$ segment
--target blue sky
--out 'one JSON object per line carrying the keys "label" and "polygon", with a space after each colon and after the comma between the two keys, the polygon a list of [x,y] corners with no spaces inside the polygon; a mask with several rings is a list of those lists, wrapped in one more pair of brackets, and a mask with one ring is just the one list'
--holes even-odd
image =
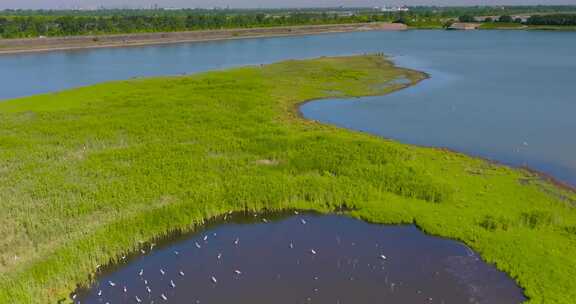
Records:
{"label": "blue sky", "polygon": [[288,7],[331,6],[368,6],[399,5],[403,4],[410,5],[484,5],[507,4],[513,5],[530,4],[576,4],[576,0],[402,0],[388,0],[384,1],[374,0],[0,0],[0,9],[13,8],[69,8],[77,6],[82,7],[96,7],[100,5],[119,7],[138,7],[149,6],[155,3],[164,7],[200,7],[227,6],[244,8],[249,7]]}

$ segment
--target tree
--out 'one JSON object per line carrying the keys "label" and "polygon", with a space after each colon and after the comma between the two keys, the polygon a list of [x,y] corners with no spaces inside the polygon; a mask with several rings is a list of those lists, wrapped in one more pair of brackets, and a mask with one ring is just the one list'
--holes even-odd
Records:
{"label": "tree", "polygon": [[508,15],[503,15],[499,17],[498,22],[503,23],[512,23],[513,21],[512,17]]}
{"label": "tree", "polygon": [[532,16],[528,19],[526,23],[532,25],[544,25],[559,26],[572,25],[576,25],[576,14],[556,14],[554,15],[536,15]]}
{"label": "tree", "polygon": [[399,17],[393,21],[393,23],[406,24],[407,24],[407,22],[405,18],[401,16],[402,17]]}
{"label": "tree", "polygon": [[451,20],[444,22],[442,26],[445,30],[446,29],[450,28],[453,24],[454,22]]}
{"label": "tree", "polygon": [[475,22],[476,21],[474,16],[468,15],[463,15],[461,16],[457,19],[461,22],[467,23],[471,22]]}

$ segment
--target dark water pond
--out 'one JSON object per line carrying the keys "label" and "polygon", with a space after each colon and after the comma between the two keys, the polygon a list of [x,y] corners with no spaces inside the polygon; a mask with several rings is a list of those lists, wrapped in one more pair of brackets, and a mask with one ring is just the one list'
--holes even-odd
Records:
{"label": "dark water pond", "polygon": [[105,81],[135,77],[188,73],[248,64],[268,63],[284,59],[380,52],[388,53],[400,65],[428,72],[432,78],[415,87],[384,97],[365,98],[361,100],[323,102],[308,104],[301,109],[306,117],[415,144],[448,147],[463,152],[493,159],[514,165],[527,165],[576,185],[576,118],[576,99],[574,95],[574,76],[576,72],[576,33],[563,32],[511,31],[483,31],[469,32],[447,31],[408,31],[404,32],[368,32],[296,37],[268,38],[129,48],[103,49],[20,55],[0,56],[0,99],[10,98],[65,89]]}
{"label": "dark water pond", "polygon": [[103,271],[94,285],[88,290],[81,291],[76,297],[76,303],[244,303],[248,304],[269,303],[450,303],[518,303],[524,300],[522,290],[506,275],[485,263],[472,251],[458,242],[425,235],[414,226],[391,226],[370,224],[347,217],[334,215],[321,216],[312,214],[282,215],[271,217],[235,214],[220,223],[209,226],[205,231],[160,245],[142,255],[126,259],[125,263]]}

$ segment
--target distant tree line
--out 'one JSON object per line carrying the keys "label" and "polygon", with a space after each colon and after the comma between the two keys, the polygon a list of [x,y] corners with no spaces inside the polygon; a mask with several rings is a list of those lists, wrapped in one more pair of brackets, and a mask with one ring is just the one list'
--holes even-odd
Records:
{"label": "distant tree line", "polygon": [[553,14],[549,15],[536,15],[532,16],[527,20],[526,24],[533,25],[544,25],[563,26],[576,25],[576,14]]}
{"label": "distant tree line", "polygon": [[[492,18],[488,17],[482,20],[487,23],[495,22],[498,23],[523,23],[529,25],[544,25],[561,26],[565,26],[576,25],[576,14],[546,14],[542,15],[534,15],[530,17],[525,21],[519,18],[514,19],[511,15],[503,15],[497,18]],[[471,15],[463,15],[458,18],[459,22],[475,22],[477,21],[475,17]]]}
{"label": "distant tree line", "polygon": [[154,32],[186,31],[193,30],[262,27],[298,25],[349,23],[384,21],[389,21],[389,17],[382,15],[351,15],[330,14],[325,12],[320,14],[300,13],[286,15],[252,14],[233,15],[217,14],[196,14],[185,16],[135,16],[131,15],[125,16],[101,16],[97,17],[85,16],[20,16],[0,17],[0,38],[18,38],[48,36],[66,36],[95,34]]}
{"label": "distant tree line", "polygon": [[430,6],[414,6],[410,7],[411,13],[422,16],[426,15],[430,16],[431,15],[448,18],[457,18],[461,16],[500,16],[504,15],[537,14],[548,13],[571,12],[576,11],[576,6],[572,5],[528,5],[512,6],[509,5],[505,6],[448,6],[444,7]]}
{"label": "distant tree line", "polygon": [[537,25],[574,25],[574,14],[554,14],[552,13],[576,11],[576,6],[525,6],[487,7],[483,6],[473,7],[441,7],[419,6],[410,8],[410,12],[385,12],[371,8],[343,8],[271,9],[218,9],[214,10],[200,9],[180,9],[176,10],[154,9],[105,9],[88,11],[78,10],[8,10],[0,11],[0,38],[24,38],[44,36],[66,36],[100,34],[159,32],[236,28],[266,27],[279,26],[373,22],[392,22],[403,23],[416,28],[440,28],[449,24],[456,18],[461,22],[475,22],[475,16],[502,16],[493,20],[488,18],[485,22],[501,22],[505,23],[518,22],[523,20],[512,20],[511,14],[547,13],[551,15],[535,15],[526,23]]}
{"label": "distant tree line", "polygon": [[[378,13],[379,9],[363,7],[337,7],[333,8],[298,8],[284,9],[280,8],[276,9],[231,9],[227,8],[215,9],[165,9],[161,8],[155,9],[109,9],[87,10],[8,10],[0,11],[0,15],[7,16],[98,16],[104,17],[119,16],[185,16],[197,14],[205,15],[210,14],[239,15],[262,14],[283,15],[297,13],[316,14],[320,14],[324,12],[344,12],[353,11],[360,14],[371,14]],[[450,17],[454,18],[462,15],[485,16],[494,15],[492,16],[525,14],[546,13],[572,12],[576,11],[576,5],[534,5],[514,6],[508,5],[506,6],[448,6],[444,7],[436,6],[410,6],[410,13],[412,16],[431,17]]]}

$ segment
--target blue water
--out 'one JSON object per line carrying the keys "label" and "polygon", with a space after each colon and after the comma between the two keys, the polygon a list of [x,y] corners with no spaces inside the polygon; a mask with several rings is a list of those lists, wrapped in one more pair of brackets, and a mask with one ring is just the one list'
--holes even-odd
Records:
{"label": "blue water", "polygon": [[514,165],[526,165],[550,174],[576,186],[576,138],[572,133],[576,131],[574,85],[576,70],[576,33],[565,32],[490,31],[460,32],[456,31],[408,31],[404,32],[367,32],[296,37],[269,38],[126,48],[103,49],[0,56],[0,99],[5,99],[61,90],[105,81],[145,76],[182,74],[249,64],[268,63],[285,59],[383,52],[390,55],[399,65],[425,71],[432,77],[417,86],[387,96],[348,100],[321,101],[304,105],[302,111],[306,117],[415,144],[447,147],[470,154],[489,158]]}
{"label": "blue water", "polygon": [[74,303],[91,304],[118,303],[178,303],[186,304],[205,303],[231,303],[248,304],[271,303],[279,304],[412,303],[507,304],[520,303],[525,300],[521,289],[504,273],[483,261],[467,247],[458,242],[425,235],[414,226],[395,226],[373,225],[357,220],[336,215],[320,216],[304,214],[288,217],[281,216],[274,219],[248,214],[237,214],[209,229],[155,246],[150,250],[148,245],[143,247],[143,254],[128,257],[120,264],[101,271],[91,288],[80,290]]}
{"label": "blue water", "polygon": [[424,41],[416,41],[411,33],[407,35],[409,42],[402,40],[403,52],[388,51],[399,56],[395,57],[396,64],[428,72],[431,78],[416,86],[385,97],[371,97],[358,100],[336,100],[311,103],[302,107],[302,111],[306,117],[353,129],[365,131],[412,144],[446,147],[477,156],[481,156],[517,166],[527,166],[550,174],[566,182],[576,185],[576,118],[576,99],[574,95],[574,83],[576,72],[576,33],[520,32],[467,32],[453,38],[451,33],[437,32],[427,34],[432,37],[421,37]]}

